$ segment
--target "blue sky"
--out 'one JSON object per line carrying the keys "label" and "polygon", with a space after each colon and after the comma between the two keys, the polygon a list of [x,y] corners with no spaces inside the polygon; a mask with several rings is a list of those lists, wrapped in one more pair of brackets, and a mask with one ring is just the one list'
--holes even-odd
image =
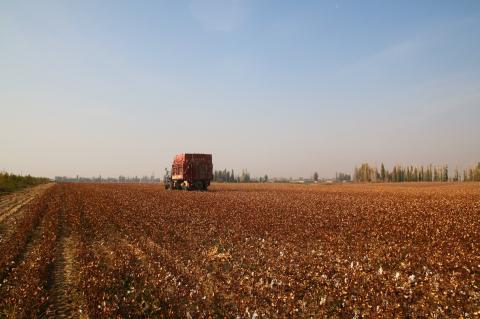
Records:
{"label": "blue sky", "polygon": [[180,1],[0,1],[0,107],[2,123],[0,127],[0,169],[42,175],[131,175],[160,174],[177,152],[213,152],[215,168],[248,169],[255,175],[306,177],[317,171],[324,177],[334,176],[335,171],[351,172],[360,163],[412,164],[445,163],[462,168],[480,159],[480,1],[309,1],[195,0]]}

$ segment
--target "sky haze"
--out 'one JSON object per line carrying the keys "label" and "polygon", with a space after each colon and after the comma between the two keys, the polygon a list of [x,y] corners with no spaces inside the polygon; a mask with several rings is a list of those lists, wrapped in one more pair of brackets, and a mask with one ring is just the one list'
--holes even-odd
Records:
{"label": "sky haze", "polygon": [[176,153],[191,152],[212,153],[215,169],[247,169],[255,176],[310,177],[315,170],[323,177],[333,177],[337,171],[352,173],[354,166],[366,162],[374,164],[447,164],[451,167],[467,167],[480,160],[480,1],[313,1],[194,0],[186,1],[0,1],[0,170],[49,177],[57,175],[76,176],[161,175]]}

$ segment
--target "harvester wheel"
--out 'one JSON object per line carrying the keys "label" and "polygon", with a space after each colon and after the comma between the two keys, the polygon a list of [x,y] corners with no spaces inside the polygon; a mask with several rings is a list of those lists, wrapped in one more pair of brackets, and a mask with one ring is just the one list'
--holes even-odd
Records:
{"label": "harvester wheel", "polygon": [[194,185],[196,187],[193,187],[197,190],[203,190],[204,188],[204,183],[201,181],[196,181]]}

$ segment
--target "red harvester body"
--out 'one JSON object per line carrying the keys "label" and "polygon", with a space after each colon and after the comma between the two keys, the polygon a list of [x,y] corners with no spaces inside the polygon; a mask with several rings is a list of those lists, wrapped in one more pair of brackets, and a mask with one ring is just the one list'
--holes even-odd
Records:
{"label": "red harvester body", "polygon": [[165,186],[172,189],[186,189],[190,190],[194,189],[201,190],[206,190],[213,178],[213,173],[212,154],[185,154],[180,154],[175,156],[172,165],[171,176]]}

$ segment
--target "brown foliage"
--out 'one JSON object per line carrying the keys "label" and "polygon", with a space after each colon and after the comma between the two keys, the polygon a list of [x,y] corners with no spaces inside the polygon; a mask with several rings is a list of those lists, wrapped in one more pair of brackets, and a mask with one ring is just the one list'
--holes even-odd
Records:
{"label": "brown foliage", "polygon": [[[435,316],[457,317],[478,314],[480,302],[480,188],[478,184],[461,185],[447,184],[306,186],[302,185],[213,185],[210,192],[169,192],[156,185],[128,185],[72,184],[58,186],[42,200],[47,207],[42,222],[45,235],[36,245],[45,251],[46,264],[54,238],[55,219],[60,193],[69,230],[78,239],[75,260],[80,276],[78,287],[86,307],[76,310],[88,313],[92,317],[136,316],[249,317],[261,316],[272,317]],[[45,272],[27,253],[23,262],[33,264],[35,272],[5,275],[9,281],[38,283],[45,282]],[[1,295],[13,303],[20,297],[1,286]],[[8,240],[0,242],[1,248],[14,249]],[[18,226],[26,229],[35,223],[26,222]],[[48,283],[41,290],[41,294],[48,296]]]}

